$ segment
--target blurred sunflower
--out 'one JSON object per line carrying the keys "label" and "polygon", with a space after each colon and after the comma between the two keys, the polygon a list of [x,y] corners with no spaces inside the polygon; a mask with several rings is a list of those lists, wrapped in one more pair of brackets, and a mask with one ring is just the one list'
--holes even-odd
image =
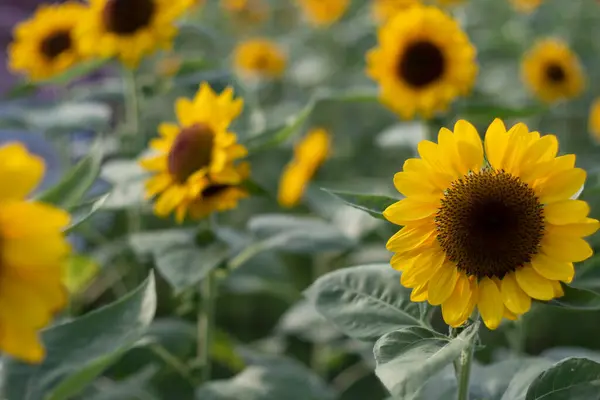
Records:
{"label": "blurred sunflower", "polygon": [[241,22],[255,24],[261,23],[267,19],[269,15],[269,5],[262,0],[221,0],[220,3],[221,7],[230,13],[234,17]]}
{"label": "blurred sunflower", "polygon": [[21,143],[11,143],[0,146],[0,266],[0,350],[12,356],[31,363],[40,363],[46,354],[38,334],[39,330],[49,324],[54,313],[66,305],[67,295],[62,282],[62,269],[70,248],[62,232],[71,220],[67,213],[52,206],[25,199],[42,180],[45,168],[43,160],[37,156],[30,154]]}
{"label": "blurred sunflower", "polygon": [[510,0],[511,3],[516,10],[523,13],[529,13],[533,11],[538,8],[541,4],[543,0]]}
{"label": "blurred sunflower", "polygon": [[164,217],[175,210],[177,222],[183,221],[188,210],[193,211],[193,217],[203,214],[209,203],[199,204],[209,199],[214,211],[220,210],[215,203],[220,199],[225,199],[230,206],[234,197],[230,192],[224,193],[224,188],[240,184],[247,174],[247,167],[237,167],[233,162],[247,155],[247,149],[242,145],[237,143],[237,136],[228,130],[230,123],[242,112],[243,100],[233,98],[233,90],[229,87],[218,96],[207,83],[203,83],[193,100],[181,98],[176,101],[176,113],[180,125],[164,123],[159,126],[160,138],[151,140],[150,147],[159,153],[140,160],[140,165],[154,175],[146,182],[146,196],[150,198],[158,195],[154,207],[156,215]]}
{"label": "blurred sunflower", "polygon": [[303,194],[308,183],[329,154],[331,138],[329,132],[321,128],[317,128],[310,131],[296,146],[294,150],[294,158],[285,168],[280,179],[278,198],[279,204],[284,207],[292,207],[298,204]]}
{"label": "blurred sunflower", "polygon": [[315,25],[320,26],[324,26],[329,25],[339,20],[346,12],[350,4],[350,0],[329,0],[325,1],[321,0],[297,0],[297,2],[301,8],[306,18]]}
{"label": "blurred sunflower", "polygon": [[286,56],[276,43],[270,40],[261,38],[247,40],[238,44],[234,51],[234,64],[235,68],[245,75],[256,77],[278,77],[283,74],[286,64]]}
{"label": "blurred sunflower", "polygon": [[578,58],[563,41],[555,39],[546,39],[537,43],[524,57],[521,67],[522,79],[532,92],[544,102],[549,103],[578,96],[584,90],[585,80],[584,73]]}
{"label": "blurred sunflower", "polygon": [[407,8],[413,5],[420,4],[420,0],[372,0],[372,11],[374,16],[377,21],[383,22],[387,20],[393,16],[398,12]]}
{"label": "blurred sunflower", "polygon": [[589,130],[592,134],[596,141],[600,141],[600,98],[596,98],[592,104],[589,114]]}
{"label": "blurred sunflower", "polygon": [[502,121],[496,119],[488,128],[483,145],[477,130],[465,120],[457,121],[453,131],[443,128],[439,131],[438,144],[423,140],[418,147],[420,159],[408,159],[394,178],[395,187],[407,197],[387,208],[383,214],[389,222],[405,226],[388,241],[387,249],[395,253],[391,261],[393,268],[402,271],[401,284],[412,289],[411,299],[441,305],[444,320],[451,326],[463,325],[477,306],[486,326],[491,329],[497,328],[503,317],[514,319],[530,309],[532,298],[546,301],[564,295],[560,281],[570,283],[574,276],[574,263],[589,258],[594,252],[583,238],[597,232],[598,220],[588,218],[589,206],[583,201],[571,199],[585,183],[586,171],[574,167],[575,155],[557,156],[558,142],[555,136],[530,132],[522,122],[507,131]]}
{"label": "blurred sunflower", "polygon": [[457,96],[467,94],[474,84],[478,69],[476,61],[476,50],[455,20],[435,7],[414,6],[398,13],[384,25],[378,32],[379,46],[367,53],[367,74],[380,83],[380,100],[405,119],[411,119],[417,112],[429,119],[435,112],[443,111]]}
{"label": "blurred sunflower", "polygon": [[14,40],[9,46],[8,50],[9,56],[9,68],[13,71],[25,75],[32,80],[46,79],[59,74],[70,68],[82,58],[76,47],[73,36],[75,27],[85,13],[87,8],[82,4],[74,2],[67,2],[62,4],[43,5],[38,8],[32,18],[17,25],[13,31]]}
{"label": "blurred sunflower", "polygon": [[76,30],[79,47],[84,54],[92,56],[98,56],[106,58],[117,57],[128,67],[136,67],[143,56],[150,54],[159,49],[167,49],[171,47],[173,38],[178,31],[174,21],[193,5],[193,0],[90,0],[90,10]]}

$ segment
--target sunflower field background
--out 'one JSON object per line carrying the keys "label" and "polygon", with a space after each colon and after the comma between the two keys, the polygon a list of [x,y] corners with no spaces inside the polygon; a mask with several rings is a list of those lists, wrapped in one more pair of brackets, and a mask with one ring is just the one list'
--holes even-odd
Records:
{"label": "sunflower field background", "polygon": [[600,2],[592,0],[95,0],[71,1],[50,4],[14,2],[0,5],[6,71],[0,82],[0,399],[13,400],[430,400],[527,400],[600,399],[600,265],[598,230],[600,208],[600,47],[596,39],[600,22]]}

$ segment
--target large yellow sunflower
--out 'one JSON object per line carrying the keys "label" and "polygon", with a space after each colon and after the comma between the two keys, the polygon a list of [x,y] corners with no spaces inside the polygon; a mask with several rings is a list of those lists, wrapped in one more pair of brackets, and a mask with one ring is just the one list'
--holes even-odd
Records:
{"label": "large yellow sunflower", "polygon": [[61,231],[70,223],[70,217],[66,212],[42,203],[25,200],[42,179],[45,167],[42,159],[29,153],[23,145],[16,143],[0,146],[0,328],[0,350],[24,361],[34,363],[40,363],[46,355],[38,334],[39,330],[49,324],[54,313],[66,305],[67,295],[62,283],[62,267],[70,248]]}
{"label": "large yellow sunflower", "polygon": [[398,12],[407,8],[414,5],[421,4],[420,0],[372,0],[372,11],[374,16],[377,21],[383,22],[387,20],[393,16]]}
{"label": "large yellow sunflower", "polygon": [[563,41],[556,39],[546,39],[537,43],[525,56],[522,62],[521,69],[522,79],[532,92],[544,102],[549,103],[578,96],[584,90],[585,80],[584,73],[578,58]]}
{"label": "large yellow sunflower", "polygon": [[279,77],[283,74],[286,64],[286,56],[276,43],[270,40],[262,38],[257,38],[244,41],[237,45],[234,51],[234,66],[242,75],[246,75],[252,77],[270,77],[274,78]]}
{"label": "large yellow sunflower", "polygon": [[457,121],[453,132],[445,128],[440,129],[437,143],[422,141],[418,147],[420,158],[405,161],[403,171],[394,176],[395,187],[407,197],[387,208],[383,214],[389,221],[404,227],[387,242],[387,249],[395,253],[391,261],[393,268],[402,271],[401,284],[412,289],[411,299],[441,305],[444,320],[451,326],[462,325],[477,307],[487,328],[496,329],[504,316],[513,319],[529,310],[532,299],[549,300],[564,295],[560,282],[570,283],[574,275],[573,263],[585,260],[592,255],[592,249],[583,238],[596,232],[599,226],[597,220],[588,218],[589,206],[583,201],[571,199],[585,182],[586,172],[576,167],[574,154],[557,157],[558,142],[555,136],[530,132],[524,124],[517,124],[508,131],[498,118],[488,128],[483,145],[477,130],[465,120]]}
{"label": "large yellow sunflower", "polygon": [[8,50],[9,56],[9,68],[13,71],[25,75],[32,80],[46,79],[59,74],[68,69],[82,59],[76,47],[73,35],[73,31],[82,18],[86,11],[86,7],[82,4],[74,2],[67,2],[62,4],[43,5],[38,8],[32,18],[17,25],[13,31],[14,40],[9,46]]}
{"label": "large yellow sunflower", "polygon": [[76,30],[79,48],[84,54],[106,58],[119,57],[128,67],[135,67],[143,56],[150,54],[159,49],[169,49],[177,32],[175,20],[194,4],[192,0],[90,0],[90,10]]}
{"label": "large yellow sunflower", "polygon": [[474,84],[478,69],[476,61],[476,50],[455,20],[435,7],[414,6],[398,13],[384,25],[380,29],[378,34],[379,46],[367,54],[367,73],[380,84],[380,100],[405,119],[412,118],[418,112],[428,119],[436,112],[444,110],[457,96],[467,94]]}
{"label": "large yellow sunflower", "polygon": [[237,136],[228,130],[230,123],[242,112],[243,100],[233,98],[233,90],[229,87],[218,96],[207,83],[203,83],[193,100],[183,98],[177,99],[176,112],[179,124],[164,123],[159,126],[160,138],[151,140],[150,147],[159,153],[140,160],[141,166],[153,174],[146,184],[146,197],[158,196],[154,209],[156,214],[163,217],[175,211],[177,220],[181,222],[190,207],[206,196],[205,191],[218,185],[238,185],[243,179],[246,171],[235,166],[234,162],[247,155],[247,149],[242,145],[237,143]]}
{"label": "large yellow sunflower", "polygon": [[346,12],[350,4],[350,0],[296,0],[308,21],[317,26],[324,26],[329,25],[339,20]]}
{"label": "large yellow sunflower", "polygon": [[529,13],[533,11],[538,8],[541,4],[543,0],[510,0],[511,3],[516,10],[523,13]]}
{"label": "large yellow sunflower", "polygon": [[279,187],[278,200],[281,206],[286,207],[292,207],[298,204],[305,190],[307,185],[329,154],[331,138],[329,132],[322,128],[317,128],[312,130],[295,146],[294,157],[291,161],[285,168],[282,174]]}

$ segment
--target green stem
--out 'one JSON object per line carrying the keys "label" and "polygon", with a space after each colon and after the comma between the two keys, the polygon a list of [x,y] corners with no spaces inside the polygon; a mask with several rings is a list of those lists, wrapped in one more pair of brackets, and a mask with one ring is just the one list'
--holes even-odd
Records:
{"label": "green stem", "polygon": [[216,282],[214,273],[211,273],[202,281],[200,291],[202,302],[198,312],[198,339],[197,356],[201,363],[202,373],[201,378],[203,383],[211,379],[211,352],[213,336],[216,297]]}
{"label": "green stem", "polygon": [[471,370],[471,366],[473,357],[473,345],[471,344],[461,352],[458,362],[458,400],[469,400],[469,383]]}

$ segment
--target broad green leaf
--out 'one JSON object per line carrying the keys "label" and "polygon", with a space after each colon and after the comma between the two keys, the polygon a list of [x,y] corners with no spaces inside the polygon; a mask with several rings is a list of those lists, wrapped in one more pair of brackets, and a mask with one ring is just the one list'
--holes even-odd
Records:
{"label": "broad green leaf", "polygon": [[83,290],[91,281],[95,277],[99,270],[98,264],[92,259],[83,255],[76,254],[71,256],[70,256],[63,271],[63,282],[71,294],[76,294]]}
{"label": "broad green leaf", "polygon": [[518,118],[529,117],[540,114],[546,110],[546,107],[532,105],[520,107],[513,107],[490,104],[469,103],[460,109],[460,117],[466,119],[480,117],[508,119],[511,118]]}
{"label": "broad green leaf", "polygon": [[151,274],[144,283],[132,292],[116,302],[71,321],[46,329],[41,335],[47,351],[47,355],[43,363],[35,366],[22,363],[11,359],[6,361],[4,365],[5,380],[2,392],[5,398],[24,400],[50,399],[55,400],[67,400],[76,394],[107,367],[118,359],[122,354],[133,346],[144,335],[154,316],[156,305],[156,298],[154,278]]}
{"label": "broad green leaf", "polygon": [[541,358],[533,359],[527,362],[523,362],[521,366],[514,369],[514,374],[500,400],[525,400],[525,398],[528,388],[533,380],[543,371],[552,365],[551,361]]}
{"label": "broad green leaf", "polygon": [[87,395],[84,399],[89,400],[160,400],[151,387],[151,381],[160,369],[155,365],[149,365],[125,379],[113,382],[107,380],[103,381],[102,386],[96,389],[95,393]]}
{"label": "broad green leaf", "polygon": [[154,252],[154,257],[157,269],[172,287],[177,294],[190,287],[196,285],[212,271],[220,265],[229,256],[229,247],[225,244],[216,240],[215,242],[202,246],[186,244],[175,244],[169,247],[166,247]]}
{"label": "broad green leaf", "polygon": [[261,240],[249,246],[256,247],[247,251],[279,250],[292,253],[315,253],[329,251],[339,251],[347,249],[355,245],[354,241],[343,234],[338,228],[323,220],[310,217],[303,217],[280,214],[264,214],[252,218],[247,225],[249,230]]}
{"label": "broad green leaf", "polygon": [[525,400],[568,400],[581,399],[581,400],[598,398],[600,391],[600,363],[584,358],[569,358],[558,363],[540,374],[530,385]]}
{"label": "broad green leaf", "polygon": [[56,205],[62,208],[68,209],[77,205],[99,176],[102,159],[102,155],[97,145],[88,156],[84,158],[69,171],[57,185],[42,193],[38,196],[37,200]]}
{"label": "broad green leaf", "polygon": [[374,346],[374,353],[377,363],[375,372],[378,377],[393,395],[403,399],[417,399],[421,391],[435,375],[458,358],[461,352],[472,345],[478,332],[479,321],[467,328],[451,341],[446,337],[431,330],[419,326],[407,327],[397,331],[391,332],[381,337]]}
{"label": "broad green leaf", "polygon": [[195,231],[190,229],[165,229],[163,230],[159,230],[149,231],[131,234],[129,237],[129,244],[136,255],[141,258],[147,257],[160,252],[165,248],[172,247],[178,245],[186,245],[193,246]]}
{"label": "broad green leaf", "polygon": [[327,343],[340,338],[340,333],[333,325],[322,316],[308,300],[302,299],[287,310],[281,318],[276,328],[276,332],[286,335],[293,335],[309,342],[320,343]]}
{"label": "broad green leaf", "polygon": [[576,288],[562,283],[562,285],[564,292],[564,296],[551,300],[545,304],[571,309],[584,310],[600,310],[600,294],[594,292],[589,290]]}
{"label": "broad green leaf", "polygon": [[425,322],[420,320],[419,304],[410,301],[410,290],[400,285],[400,274],[387,264],[375,264],[346,268],[324,275],[317,280],[305,291],[305,295],[321,314],[336,325],[344,334],[361,340],[374,341],[386,333],[409,326],[419,325],[423,327],[427,327]]}
{"label": "broad green leaf", "polygon": [[276,146],[282,143],[296,133],[310,117],[312,113],[320,103],[325,101],[348,102],[372,102],[377,101],[378,95],[374,89],[369,89],[365,90],[352,90],[345,92],[335,92],[325,91],[318,93],[312,98],[308,102],[299,112],[290,118],[288,122],[277,128],[269,129],[262,133],[250,138],[244,143],[250,152],[256,152]]}
{"label": "broad green leaf", "polygon": [[339,199],[350,206],[366,212],[375,218],[384,219],[383,212],[387,207],[399,201],[399,199],[395,199],[391,197],[380,195],[373,195],[354,193],[327,189],[323,188],[324,191]]}
{"label": "broad green leaf", "polygon": [[320,400],[333,400],[335,396],[331,389],[327,387],[325,383],[309,369],[294,361],[286,359],[272,360],[248,367],[234,377],[228,380],[219,380],[210,382],[200,387],[196,393],[196,400]]}

